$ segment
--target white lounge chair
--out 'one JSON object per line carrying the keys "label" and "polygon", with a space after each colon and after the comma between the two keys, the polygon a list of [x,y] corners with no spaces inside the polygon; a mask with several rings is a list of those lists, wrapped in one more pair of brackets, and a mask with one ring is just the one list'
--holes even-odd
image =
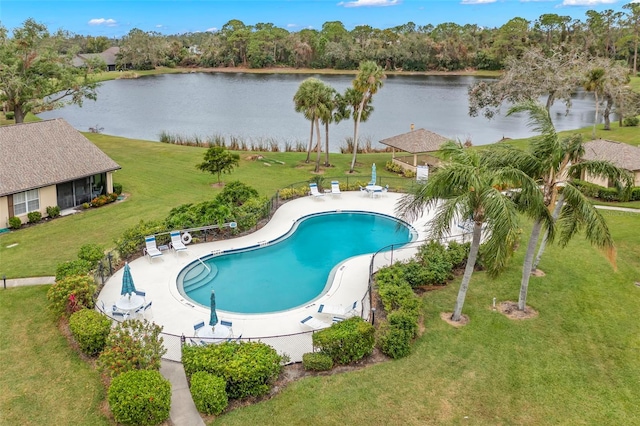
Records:
{"label": "white lounge chair", "polygon": [[331,192],[332,196],[339,196],[341,193],[338,181],[332,181],[331,184]]}
{"label": "white lounge chair", "polygon": [[181,235],[179,231],[171,231],[170,233],[171,239],[170,247],[174,250],[174,252],[178,253],[178,252],[187,250],[187,248],[183,242],[182,243]]}
{"label": "white lounge chair", "polygon": [[309,326],[315,330],[320,330],[331,326],[331,324],[325,322],[313,317],[314,316],[309,316],[300,321],[303,325]]}
{"label": "white lounge chair", "polygon": [[309,184],[310,190],[310,195],[314,197],[320,197],[324,195],[324,194],[319,192],[318,187],[316,183],[311,183]]}
{"label": "white lounge chair", "polygon": [[321,304],[318,309],[318,313],[333,315],[340,317],[344,317],[353,316],[357,314],[356,307],[357,309],[357,301],[354,301],[353,304],[345,306],[343,305],[335,305]]}
{"label": "white lounge chair", "polygon": [[155,236],[146,236],[145,239],[145,247],[143,251],[145,255],[149,256],[149,260],[150,260],[156,257],[162,256],[162,252],[157,248]]}

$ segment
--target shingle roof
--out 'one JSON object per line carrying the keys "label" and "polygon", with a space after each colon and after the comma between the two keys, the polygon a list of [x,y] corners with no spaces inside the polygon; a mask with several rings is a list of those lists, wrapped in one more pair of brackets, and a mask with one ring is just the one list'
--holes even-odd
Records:
{"label": "shingle roof", "polygon": [[115,46],[108,49],[100,53],[93,53],[77,54],[72,60],[73,66],[83,66],[86,60],[94,58],[99,58],[103,60],[107,66],[116,64],[116,57],[120,50],[120,47]]}
{"label": "shingle roof", "polygon": [[588,142],[584,144],[585,153],[583,157],[584,160],[606,160],[621,168],[630,171],[640,170],[640,148],[628,144],[599,139]]}
{"label": "shingle roof", "polygon": [[420,153],[438,151],[443,143],[450,139],[422,128],[407,133],[391,137],[380,141],[381,144],[387,145],[413,154]]}
{"label": "shingle roof", "polygon": [[81,178],[121,168],[121,167],[63,119],[56,119],[45,121],[7,126],[0,126],[0,196],[6,195]]}

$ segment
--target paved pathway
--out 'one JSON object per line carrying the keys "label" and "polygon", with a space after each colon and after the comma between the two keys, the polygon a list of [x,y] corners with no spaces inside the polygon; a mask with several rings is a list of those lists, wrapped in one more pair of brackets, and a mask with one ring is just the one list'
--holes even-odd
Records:
{"label": "paved pathway", "polygon": [[602,205],[595,205],[596,209],[610,210],[627,212],[634,213],[640,213],[640,209],[634,208],[619,207]]}
{"label": "paved pathway", "polygon": [[182,364],[177,362],[162,360],[160,371],[163,376],[171,382],[172,390],[170,416],[172,424],[178,426],[204,426],[205,424],[196,408],[191,396],[186,377]]}
{"label": "paved pathway", "polygon": [[[55,283],[55,277],[51,276],[46,276],[44,277],[21,278],[11,279],[6,278],[6,288],[35,285],[44,285],[51,284]],[[2,281],[2,277],[0,277],[0,285],[4,286],[5,282]]]}

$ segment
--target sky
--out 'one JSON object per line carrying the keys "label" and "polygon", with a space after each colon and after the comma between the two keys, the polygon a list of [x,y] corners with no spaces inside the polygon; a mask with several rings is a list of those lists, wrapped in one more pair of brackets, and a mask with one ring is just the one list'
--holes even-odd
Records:
{"label": "sky", "polygon": [[516,16],[534,21],[543,14],[556,14],[586,21],[585,12],[590,9],[600,12],[607,9],[622,11],[622,6],[631,0],[108,0],[0,0],[0,24],[10,30],[20,26],[27,19],[31,18],[46,25],[51,32],[61,29],[81,35],[120,37],[135,28],[145,31],[154,31],[164,34],[176,34],[218,30],[231,19],[238,19],[249,25],[260,23],[270,23],[293,32],[306,28],[320,29],[325,21],[341,21],[349,31],[360,24],[382,29],[404,24],[410,21],[418,25],[452,22],[462,25],[475,24],[485,27],[499,27]]}

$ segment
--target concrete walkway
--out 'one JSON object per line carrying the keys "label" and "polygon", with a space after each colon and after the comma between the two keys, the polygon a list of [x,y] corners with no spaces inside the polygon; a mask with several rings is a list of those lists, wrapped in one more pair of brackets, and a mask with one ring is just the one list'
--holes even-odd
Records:
{"label": "concrete walkway", "polygon": [[191,396],[186,377],[182,363],[163,360],[161,362],[160,373],[171,383],[172,389],[170,416],[172,424],[178,426],[204,426],[205,424],[196,408]]}
{"label": "concrete walkway", "polygon": [[[6,279],[6,288],[7,288],[36,285],[40,285],[55,284],[55,276],[45,276],[43,277],[20,278],[12,279]],[[0,285],[4,285],[1,276],[0,278]]]}

